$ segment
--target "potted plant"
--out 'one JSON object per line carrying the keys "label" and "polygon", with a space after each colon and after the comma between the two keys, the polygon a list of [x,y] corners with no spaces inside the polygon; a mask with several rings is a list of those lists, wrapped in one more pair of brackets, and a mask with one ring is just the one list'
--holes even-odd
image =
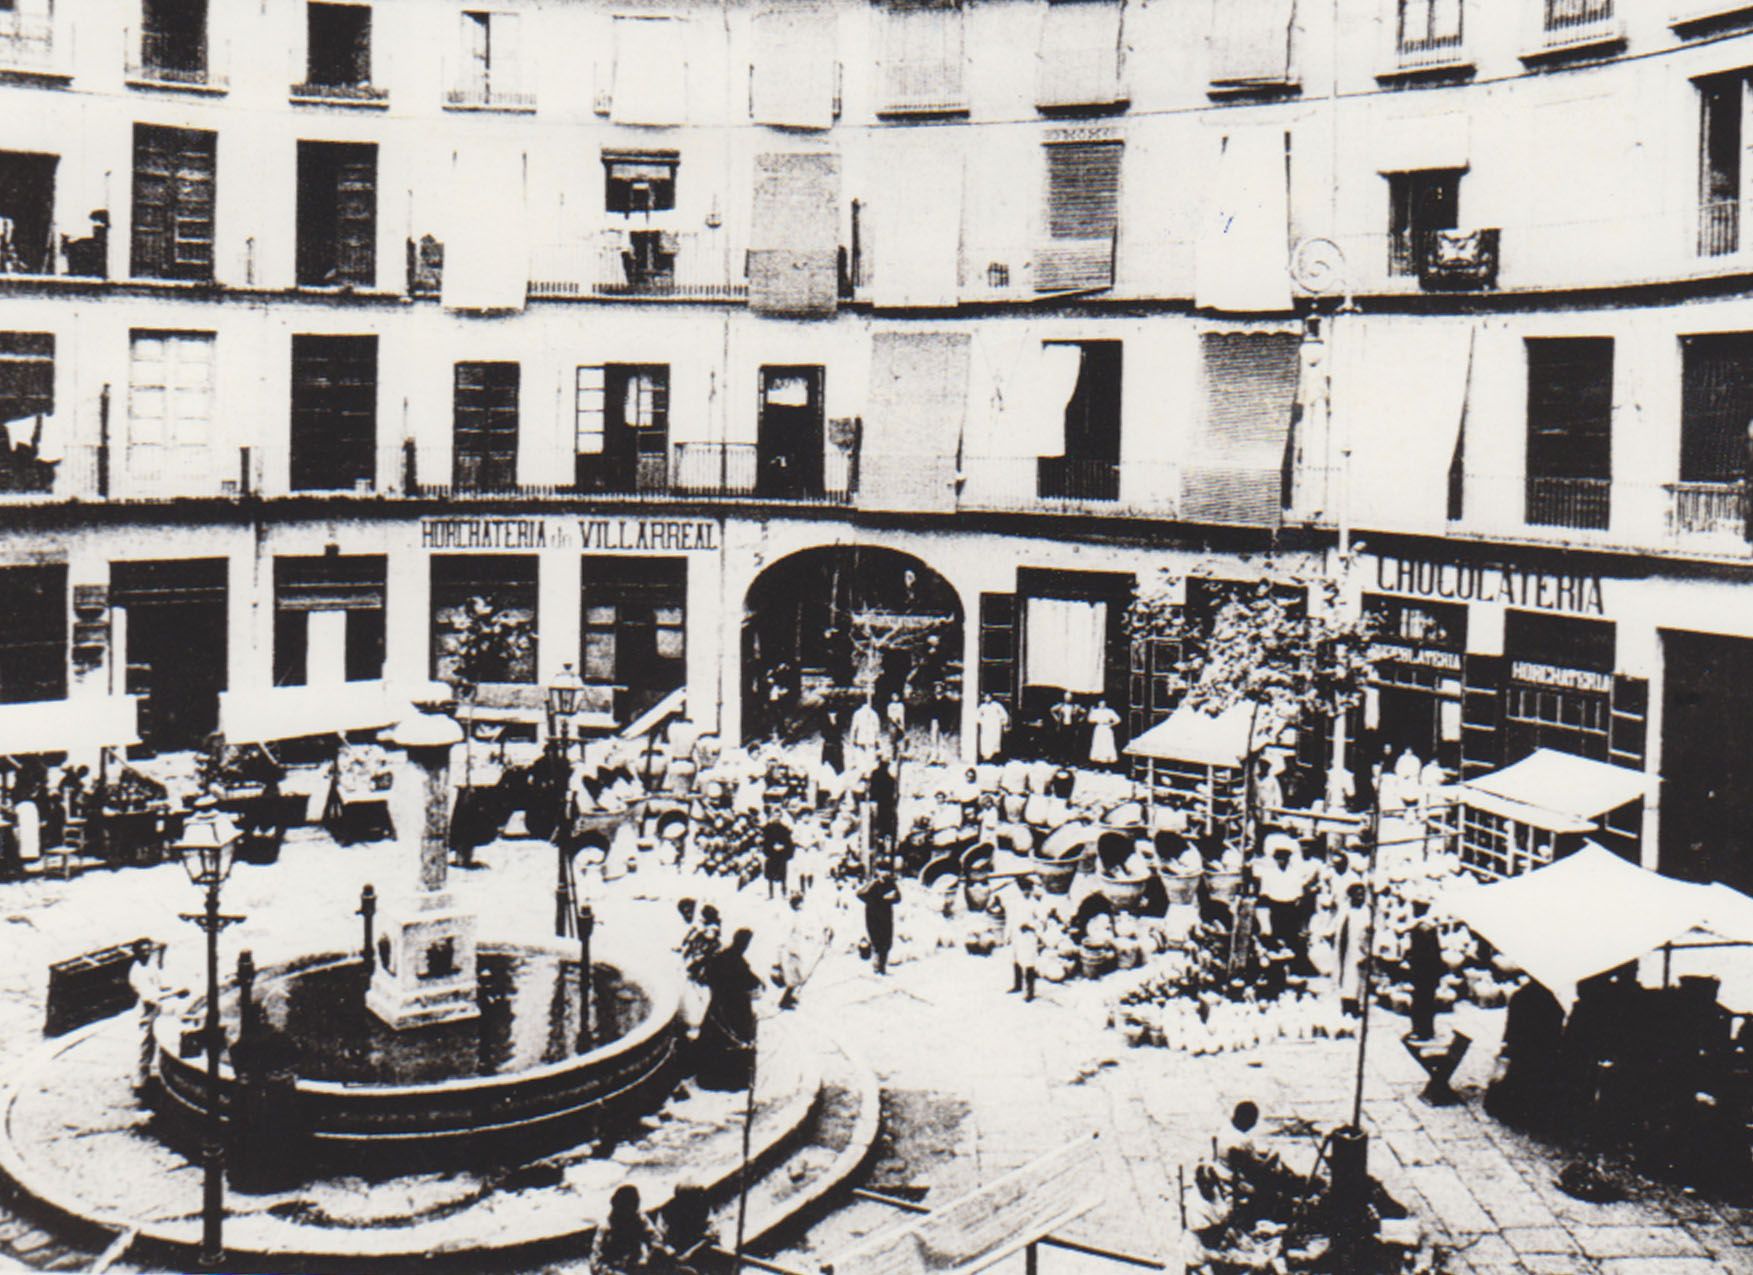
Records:
{"label": "potted plant", "polygon": [[533,643],[533,621],[525,611],[496,606],[489,598],[473,594],[456,611],[448,644],[450,662],[449,679],[463,713],[464,743],[464,789],[472,786],[473,709],[482,683],[509,680],[512,667],[529,656]]}

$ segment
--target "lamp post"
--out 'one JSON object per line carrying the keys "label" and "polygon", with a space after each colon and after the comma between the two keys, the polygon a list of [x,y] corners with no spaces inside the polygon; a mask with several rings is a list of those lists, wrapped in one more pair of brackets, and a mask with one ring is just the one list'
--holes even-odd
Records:
{"label": "lamp post", "polygon": [[555,899],[555,932],[558,937],[568,937],[574,923],[569,850],[571,832],[568,806],[570,777],[567,767],[571,742],[571,725],[583,699],[585,685],[570,663],[566,663],[546,689],[547,729],[547,746],[560,777],[558,798],[559,814],[555,829],[557,860]]}
{"label": "lamp post", "polygon": [[220,890],[232,867],[238,832],[234,825],[218,811],[211,797],[199,801],[174,849],[193,883],[206,892],[203,912],[180,914],[206,934],[206,1013],[205,1018],[207,1118],[202,1151],[204,1178],[202,1241],[197,1262],[204,1269],[217,1269],[224,1260],[222,1234],[224,1199],[224,1121],[218,1067],[223,1043],[219,1007],[218,941],[220,932],[243,917],[220,914]]}

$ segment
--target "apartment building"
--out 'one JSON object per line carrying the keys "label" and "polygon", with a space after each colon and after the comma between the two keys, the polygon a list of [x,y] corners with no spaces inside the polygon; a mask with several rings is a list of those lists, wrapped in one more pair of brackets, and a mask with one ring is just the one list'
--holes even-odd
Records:
{"label": "apartment building", "polygon": [[0,683],[0,752],[186,747],[218,725],[235,737],[313,734],[379,724],[407,682],[451,671],[450,637],[468,597],[529,618],[537,639],[480,697],[509,720],[537,716],[542,685],[568,663],[607,688],[623,722],[680,687],[693,717],[733,739],[765,729],[774,703],[851,675],[877,636],[903,651],[887,684],[966,741],[981,696],[997,697],[1024,730],[1062,693],[1109,700],[1137,732],[1167,712],[1174,691],[1161,654],[1129,644],[1120,618],[1137,579],[1169,567],[1195,608],[1261,574],[1336,573],[1384,622],[1380,682],[1360,726],[1474,775],[1547,745],[1644,771],[1652,787],[1631,837],[1665,870],[1753,881],[1753,846],[1724,841],[1753,808],[1753,600],[1747,488],[1753,364],[1753,226],[1746,229],[1753,6],[1718,0],[1172,0],[819,0],[423,3],[0,0]]}

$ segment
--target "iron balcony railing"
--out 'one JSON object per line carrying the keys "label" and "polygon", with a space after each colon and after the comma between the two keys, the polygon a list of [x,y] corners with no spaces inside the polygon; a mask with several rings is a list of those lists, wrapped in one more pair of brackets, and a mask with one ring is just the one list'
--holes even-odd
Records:
{"label": "iron balcony railing", "polygon": [[1465,59],[1465,46],[1461,31],[1444,34],[1419,34],[1402,28],[1396,42],[1396,59],[1399,69],[1409,71],[1432,67],[1455,65]]}
{"label": "iron balcony railing", "polygon": [[1613,0],[1542,0],[1543,14],[1540,42],[1542,50],[1556,50],[1617,38],[1622,31]]}
{"label": "iron balcony railing", "polygon": [[959,59],[890,60],[882,66],[880,114],[947,114],[967,111],[968,103],[962,64]]}
{"label": "iron balcony railing", "polygon": [[130,82],[161,87],[178,87],[223,90],[228,87],[228,77],[213,70],[212,59],[205,32],[198,34],[144,30],[135,35],[132,31],[124,32],[125,76]]}
{"label": "iron balcony railing", "polygon": [[1475,230],[1406,230],[1391,232],[1389,236],[1389,275],[1397,277],[1416,277],[1425,289],[1435,291],[1487,290],[1496,287],[1499,267],[1501,231],[1492,228]]}
{"label": "iron balcony railing", "polygon": [[1708,257],[1727,255],[1739,251],[1740,202],[1736,199],[1702,200],[1699,211],[1698,255]]}
{"label": "iron balcony railing", "polygon": [[539,246],[532,252],[530,294],[534,298],[559,299],[582,297],[641,297],[705,300],[741,300],[747,297],[747,282],[732,278],[720,237],[706,233],[637,230],[613,230],[565,243]]}
{"label": "iron balcony railing", "polygon": [[537,107],[537,96],[534,91],[524,88],[519,81],[498,79],[488,76],[471,74],[460,77],[445,90],[444,105],[447,109],[473,110],[534,111]]}
{"label": "iron balcony railing", "polygon": [[1746,542],[1748,530],[1748,491],[1744,481],[1698,482],[1668,483],[1664,489],[1667,495],[1667,528],[1670,535],[1678,539],[1708,538],[1729,542]]}
{"label": "iron balcony railing", "polygon": [[1536,476],[1529,475],[1526,485],[1525,521],[1530,525],[1605,530],[1610,526],[1610,516],[1612,484],[1610,479]]}
{"label": "iron balcony railing", "polygon": [[388,90],[369,84],[337,84],[305,81],[292,85],[288,93],[292,99],[300,101],[320,101],[340,103],[380,104],[388,101]]}

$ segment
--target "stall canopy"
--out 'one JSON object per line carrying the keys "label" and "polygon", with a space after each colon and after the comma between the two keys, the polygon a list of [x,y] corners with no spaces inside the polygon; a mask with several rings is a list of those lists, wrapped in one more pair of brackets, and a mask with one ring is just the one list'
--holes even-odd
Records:
{"label": "stall canopy", "polygon": [[1648,783],[1640,773],[1594,760],[1548,749],[1541,749],[1515,764],[1458,786],[1456,802],[1530,826],[1560,833],[1592,831],[1599,816],[1646,797]]}
{"label": "stall canopy", "polygon": [[1733,942],[1753,942],[1753,901],[1723,886],[1691,884],[1642,869],[1590,841],[1581,850],[1554,863],[1501,882],[1450,886],[1440,905],[1551,991],[1567,1007],[1575,1000],[1576,983],[1638,959],[1699,929]]}
{"label": "stall canopy", "polygon": [[[1125,749],[1128,755],[1222,767],[1240,767],[1249,753],[1252,708],[1242,703],[1214,716],[1186,705],[1178,708],[1166,719],[1135,738]],[[1255,725],[1256,744],[1272,737],[1263,720]]]}

